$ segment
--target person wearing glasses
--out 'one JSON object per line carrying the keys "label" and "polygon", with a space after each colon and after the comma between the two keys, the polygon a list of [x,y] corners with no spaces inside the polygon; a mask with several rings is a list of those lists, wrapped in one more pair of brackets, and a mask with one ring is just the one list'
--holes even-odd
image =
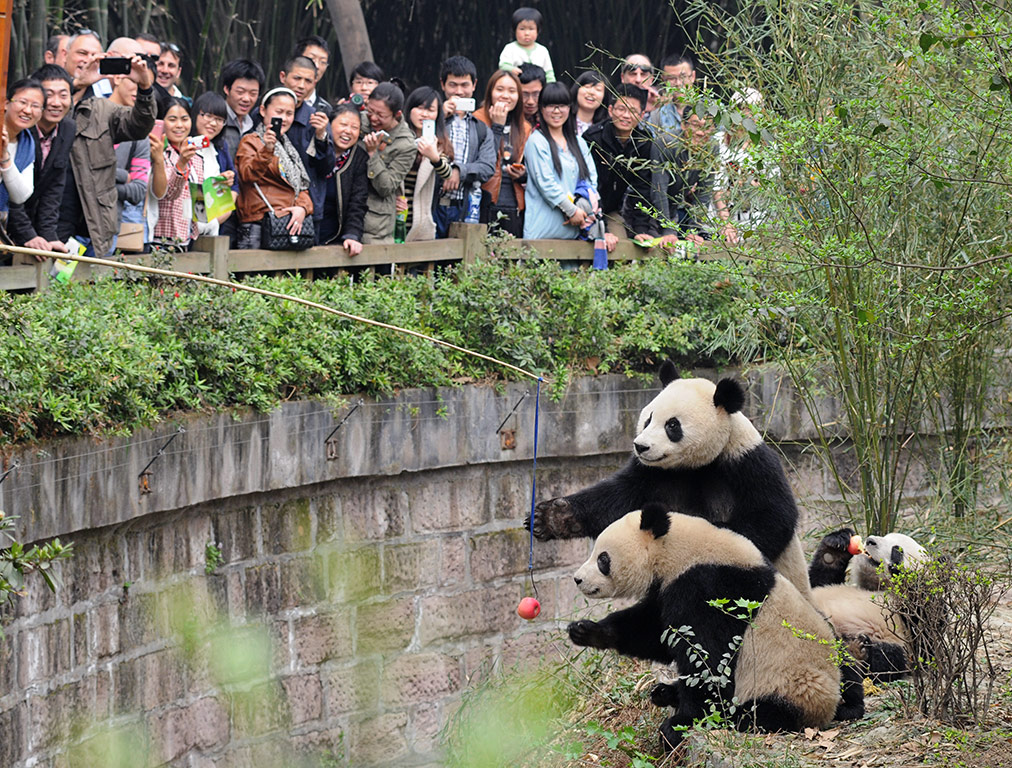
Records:
{"label": "person wearing glasses", "polygon": [[46,95],[46,105],[36,125],[31,132],[35,141],[34,192],[24,205],[11,202],[8,225],[8,232],[15,244],[42,251],[65,251],[65,246],[57,239],[57,224],[67,176],[67,169],[76,127],[72,118],[66,117],[72,105],[72,80],[63,68],[54,64],[47,64],[32,74],[32,78],[40,82]]}
{"label": "person wearing glasses", "polygon": [[576,135],[575,119],[571,113],[571,92],[563,83],[548,83],[540,94],[540,126],[532,132],[525,146],[525,161],[528,178],[525,200],[526,208],[523,233],[525,239],[576,239],[586,223],[587,215],[575,202],[576,185],[582,180],[595,188],[597,184],[596,169],[588,147],[582,138]]}
{"label": "person wearing glasses", "polygon": [[657,137],[665,147],[671,147],[679,144],[684,110],[688,101],[692,98],[696,76],[695,63],[689,54],[672,54],[664,58],[661,63],[661,79],[664,91],[658,107],[650,116],[651,127]]}
{"label": "person wearing glasses", "polygon": [[[205,179],[215,176],[224,176],[232,191],[234,201],[238,199],[239,185],[234,162],[224,141],[224,128],[227,117],[227,105],[223,96],[216,92],[205,92],[194,100],[191,113],[194,136],[203,136],[210,140],[210,146],[199,149],[197,153],[203,158]],[[198,222],[199,234],[213,236],[219,233],[219,226],[232,218],[231,211],[213,222],[208,222],[206,226]]]}
{"label": "person wearing glasses", "polygon": [[9,208],[11,203],[23,204],[30,198],[34,190],[35,141],[31,130],[38,122],[46,105],[46,94],[39,80],[27,78],[14,83],[8,88],[3,127],[0,131],[0,219],[6,229]]}

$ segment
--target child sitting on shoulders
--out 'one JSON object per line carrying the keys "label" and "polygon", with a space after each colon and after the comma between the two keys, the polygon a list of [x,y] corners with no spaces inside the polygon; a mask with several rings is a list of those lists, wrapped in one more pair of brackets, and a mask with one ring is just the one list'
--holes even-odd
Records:
{"label": "child sitting on shoulders", "polygon": [[545,71],[547,83],[556,82],[550,54],[547,48],[537,43],[542,24],[542,14],[534,8],[522,7],[513,12],[512,21],[515,39],[504,47],[499,57],[499,68],[510,71],[519,76],[519,66],[524,63],[533,63]]}

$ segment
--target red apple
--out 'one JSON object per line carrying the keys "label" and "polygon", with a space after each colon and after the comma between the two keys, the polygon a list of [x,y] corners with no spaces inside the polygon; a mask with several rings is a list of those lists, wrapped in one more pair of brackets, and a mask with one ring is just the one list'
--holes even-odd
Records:
{"label": "red apple", "polygon": [[524,597],[520,602],[517,611],[518,615],[524,619],[529,621],[534,619],[539,615],[541,608],[539,601],[533,597]]}
{"label": "red apple", "polygon": [[863,543],[860,535],[855,534],[850,539],[847,550],[852,555],[857,555],[863,552]]}

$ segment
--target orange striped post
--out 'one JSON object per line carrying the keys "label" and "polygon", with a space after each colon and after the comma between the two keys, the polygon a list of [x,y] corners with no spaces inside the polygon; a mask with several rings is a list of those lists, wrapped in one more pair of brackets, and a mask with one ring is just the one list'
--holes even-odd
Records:
{"label": "orange striped post", "polygon": [[12,22],[13,0],[0,0],[0,113],[6,102],[6,93],[8,82],[10,42]]}

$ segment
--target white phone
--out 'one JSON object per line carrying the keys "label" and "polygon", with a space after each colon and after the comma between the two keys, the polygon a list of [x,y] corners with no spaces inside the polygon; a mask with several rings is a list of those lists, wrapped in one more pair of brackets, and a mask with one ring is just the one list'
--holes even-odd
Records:
{"label": "white phone", "polygon": [[460,112],[471,113],[475,111],[476,103],[474,98],[454,98],[456,111]]}
{"label": "white phone", "polygon": [[429,119],[422,120],[422,129],[421,138],[427,142],[435,142],[435,120]]}

